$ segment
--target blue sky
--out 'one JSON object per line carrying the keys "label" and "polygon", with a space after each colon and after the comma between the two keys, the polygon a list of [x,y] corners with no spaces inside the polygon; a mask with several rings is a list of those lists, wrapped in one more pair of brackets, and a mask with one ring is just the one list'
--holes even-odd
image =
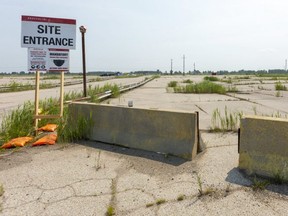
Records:
{"label": "blue sky", "polygon": [[[170,71],[170,60],[173,59],[174,70],[182,70],[182,55],[186,55],[186,71],[193,70],[194,61],[197,69],[202,70],[233,70],[250,69],[254,70],[284,68],[285,61],[288,57],[288,21],[287,14],[288,0],[137,0],[83,0],[79,1],[65,0],[24,0],[1,0],[0,7],[0,23],[2,27],[0,45],[0,72],[27,70],[27,48],[21,48],[20,40],[21,32],[21,15],[68,18],[77,20],[77,29],[81,25],[87,26],[86,41],[87,71],[97,71],[102,70],[127,72],[137,70],[153,70]],[[81,72],[82,68],[81,49],[81,33],[77,31],[77,48],[70,51],[70,72]]]}

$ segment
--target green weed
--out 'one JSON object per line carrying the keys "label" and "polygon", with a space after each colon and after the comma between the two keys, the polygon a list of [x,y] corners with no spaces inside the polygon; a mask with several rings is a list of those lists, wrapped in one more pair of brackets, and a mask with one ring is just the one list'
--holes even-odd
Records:
{"label": "green weed", "polygon": [[33,104],[30,101],[26,102],[21,106],[18,106],[18,108],[3,116],[0,129],[0,142],[6,142],[11,139],[17,137],[30,135],[34,130],[34,104]]}
{"label": "green weed", "polygon": [[219,81],[221,80],[217,77],[213,76],[205,76],[203,79],[207,81],[213,81],[211,82],[215,81]]}
{"label": "green weed", "polygon": [[204,93],[212,93],[225,94],[226,92],[226,90],[224,86],[208,81],[204,81],[199,83],[193,84],[189,84],[185,86],[178,86],[174,87],[174,92],[177,93],[199,93],[197,94]]}
{"label": "green weed", "polygon": [[173,88],[177,86],[177,81],[171,81],[168,83],[168,87],[173,87]]}
{"label": "green weed", "polygon": [[278,172],[276,172],[273,176],[273,182],[276,184],[281,184],[285,183],[285,180],[283,175],[279,169]]}
{"label": "green weed", "polygon": [[106,216],[111,216],[115,215],[115,210],[113,206],[109,206],[107,209],[106,214]]}
{"label": "green weed", "polygon": [[259,180],[255,177],[254,176],[253,182],[251,186],[254,191],[257,191],[266,189],[266,187],[270,184],[269,181],[265,180],[266,181],[261,181]]}
{"label": "green weed", "polygon": [[149,203],[147,204],[146,205],[147,209],[148,208],[153,206],[155,204],[153,203]]}
{"label": "green weed", "polygon": [[242,112],[237,112],[233,113],[229,112],[228,111],[227,107],[225,106],[224,114],[223,116],[218,108],[213,111],[212,115],[211,124],[212,124],[211,129],[213,131],[237,131],[238,127],[239,129],[240,119],[242,118],[243,114]]}
{"label": "green weed", "polygon": [[185,199],[185,195],[181,194],[183,195],[179,195],[177,198],[177,201],[183,201]]}
{"label": "green weed", "polygon": [[[193,83],[193,81],[189,79],[185,80],[184,79],[183,83],[188,83],[189,84]],[[172,87],[173,87],[173,86],[172,85]]]}
{"label": "green weed", "polygon": [[275,90],[281,91],[279,90],[286,91],[287,91],[287,87],[283,84],[280,82],[276,82],[275,85]]}
{"label": "green weed", "polygon": [[278,90],[275,94],[276,97],[281,97],[281,92]]}
{"label": "green weed", "polygon": [[2,184],[0,184],[0,197],[3,196],[4,192],[4,188]]}
{"label": "green weed", "polygon": [[160,205],[166,202],[166,200],[164,199],[159,199],[157,200],[156,201],[156,205]]}

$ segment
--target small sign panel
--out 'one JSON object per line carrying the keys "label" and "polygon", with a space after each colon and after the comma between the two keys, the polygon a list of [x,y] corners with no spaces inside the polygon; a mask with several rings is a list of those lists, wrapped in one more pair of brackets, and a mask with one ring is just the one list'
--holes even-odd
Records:
{"label": "small sign panel", "polygon": [[45,17],[27,16],[22,16],[21,35],[21,47],[34,48],[46,48],[69,49],[76,49],[76,20],[72,19],[56,18]]}
{"label": "small sign panel", "polygon": [[48,71],[52,72],[61,71],[69,71],[69,50],[67,49],[49,49],[49,57],[48,64],[49,66]]}
{"label": "small sign panel", "polygon": [[28,71],[47,71],[48,65],[47,67],[48,60],[47,62],[48,54],[48,50],[46,49],[33,48],[29,48],[28,51]]}

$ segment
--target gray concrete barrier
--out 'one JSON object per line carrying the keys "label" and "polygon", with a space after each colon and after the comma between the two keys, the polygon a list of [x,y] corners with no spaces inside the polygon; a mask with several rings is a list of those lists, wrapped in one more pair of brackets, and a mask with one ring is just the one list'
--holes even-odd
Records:
{"label": "gray concrete barrier", "polygon": [[169,154],[190,160],[197,154],[198,133],[197,126],[197,113],[188,112],[163,111],[157,110],[123,107],[107,105],[100,105],[96,104],[75,102],[69,105],[70,118],[74,123],[80,118],[91,118],[93,125],[87,137],[88,139],[138,149]]}
{"label": "gray concrete barrier", "polygon": [[267,117],[245,116],[241,121],[240,133],[239,160],[239,168],[243,169],[249,174],[256,174],[267,177],[274,178],[280,178],[283,180],[288,180],[288,120],[284,119],[275,118]]}

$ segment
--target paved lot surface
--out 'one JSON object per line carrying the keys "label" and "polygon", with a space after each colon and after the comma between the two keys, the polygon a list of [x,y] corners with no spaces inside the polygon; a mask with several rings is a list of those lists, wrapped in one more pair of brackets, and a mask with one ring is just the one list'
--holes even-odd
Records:
{"label": "paved lot surface", "polygon": [[[270,184],[266,190],[252,191],[253,178],[247,177],[238,170],[237,133],[210,133],[206,131],[210,128],[211,114],[216,107],[222,111],[226,105],[230,110],[253,114],[256,108],[258,114],[270,115],[276,112],[286,115],[285,108],[288,104],[287,95],[279,98],[273,94],[273,86],[269,91],[261,90],[254,86],[238,85],[244,90],[239,94],[233,94],[229,96],[213,95],[195,95],[167,93],[166,88],[168,82],[175,79],[182,80],[182,77],[164,77],[153,81],[138,89],[127,93],[116,99],[110,99],[108,103],[118,105],[127,105],[129,100],[133,100],[134,107],[143,107],[155,109],[193,110],[200,112],[200,121],[202,145],[204,149],[193,161],[187,161],[174,157],[143,151],[124,148],[96,142],[84,141],[78,143],[58,144],[54,146],[32,147],[28,146],[18,150],[2,152],[0,156],[0,181],[5,193],[0,197],[1,209],[1,215],[105,215],[109,207],[113,207],[117,215],[236,215],[288,215],[288,185],[278,185]],[[188,77],[194,81],[201,80],[201,77]]]}

